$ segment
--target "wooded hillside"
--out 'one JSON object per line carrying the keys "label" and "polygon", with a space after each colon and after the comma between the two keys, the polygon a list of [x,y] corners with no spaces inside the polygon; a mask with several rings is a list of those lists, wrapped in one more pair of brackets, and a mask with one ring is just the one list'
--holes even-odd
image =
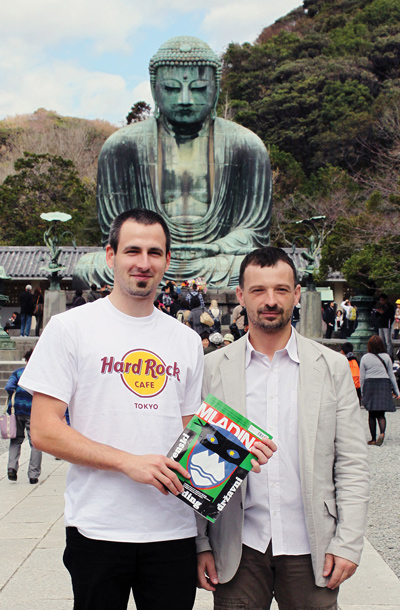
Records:
{"label": "wooded hillside", "polygon": [[68,227],[74,234],[78,245],[101,245],[101,236],[97,220],[95,192],[98,155],[106,138],[115,131],[116,127],[105,121],[92,121],[70,117],[63,117],[53,112],[40,109],[31,115],[21,115],[0,121],[0,212],[2,220],[0,228],[0,244],[5,245],[42,245],[43,234],[49,225],[40,219],[40,212],[63,211],[73,215]]}
{"label": "wooded hillside", "polygon": [[367,285],[400,294],[400,187],[400,3],[395,0],[305,0],[301,7],[262,31],[255,44],[230,44],[224,56],[224,73],[220,113],[257,132],[270,151],[274,170],[275,202],[272,238],[276,244],[287,246],[300,229],[287,222],[317,215],[327,215],[320,228],[326,237],[321,274],[321,278],[329,265],[343,270],[350,284],[356,287]]}

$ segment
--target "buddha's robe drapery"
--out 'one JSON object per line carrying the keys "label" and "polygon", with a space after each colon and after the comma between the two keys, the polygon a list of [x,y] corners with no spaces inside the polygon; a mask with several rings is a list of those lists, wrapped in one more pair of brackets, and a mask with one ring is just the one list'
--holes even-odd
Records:
{"label": "buddha's robe drapery", "polygon": [[[97,194],[98,216],[103,235],[106,240],[112,220],[123,211],[136,207],[149,209],[159,213],[166,221],[171,233],[172,253],[171,263],[165,279],[183,280],[203,276],[210,287],[233,287],[237,285],[240,264],[243,256],[255,248],[269,244],[269,230],[271,211],[271,171],[267,151],[261,140],[254,133],[235,123],[218,118],[213,122],[214,180],[211,202],[205,215],[194,222],[182,222],[168,216],[159,196],[158,128],[156,119],[152,118],[116,131],[106,142],[99,156]],[[82,280],[88,285],[105,281],[112,284],[112,271],[105,265],[105,251],[86,255],[75,268],[75,276]],[[218,252],[206,255],[204,249],[208,243],[218,247]]]}

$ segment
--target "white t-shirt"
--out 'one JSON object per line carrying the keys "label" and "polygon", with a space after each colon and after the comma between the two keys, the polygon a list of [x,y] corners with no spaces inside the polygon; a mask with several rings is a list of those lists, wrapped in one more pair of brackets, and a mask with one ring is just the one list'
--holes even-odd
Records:
{"label": "white t-shirt", "polygon": [[[166,454],[182,431],[182,416],[193,414],[201,404],[201,386],[203,370],[203,350],[199,336],[191,329],[156,309],[149,317],[135,318],[121,312],[112,305],[107,297],[53,317],[45,329],[20,381],[20,385],[30,392],[40,392],[68,403],[72,427],[90,439],[135,454]],[[197,534],[193,510],[172,495],[164,496],[153,486],[137,483],[122,474],[71,464],[67,477],[65,520],[67,526],[75,526],[86,538],[130,542],[151,542],[191,537]]]}

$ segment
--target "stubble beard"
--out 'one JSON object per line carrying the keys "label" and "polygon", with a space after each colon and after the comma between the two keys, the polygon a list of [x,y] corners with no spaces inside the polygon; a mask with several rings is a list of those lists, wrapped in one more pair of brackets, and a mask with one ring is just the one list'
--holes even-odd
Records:
{"label": "stubble beard", "polygon": [[[272,334],[277,333],[286,328],[291,321],[292,315],[285,315],[284,309],[280,308],[278,309],[261,309],[257,310],[257,318],[254,320],[250,320],[255,327],[258,328],[266,333],[270,333]],[[261,314],[267,312],[275,312],[281,315],[279,319],[273,321],[269,321],[261,318]]]}

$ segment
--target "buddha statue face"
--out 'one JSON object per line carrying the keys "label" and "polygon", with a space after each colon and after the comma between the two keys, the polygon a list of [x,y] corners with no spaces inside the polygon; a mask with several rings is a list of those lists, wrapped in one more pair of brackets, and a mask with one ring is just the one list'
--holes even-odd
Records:
{"label": "buddha statue face", "polygon": [[217,90],[214,69],[210,66],[160,66],[157,70],[154,89],[154,96],[161,113],[172,123],[183,125],[197,123],[202,123],[211,112],[216,102]]}

